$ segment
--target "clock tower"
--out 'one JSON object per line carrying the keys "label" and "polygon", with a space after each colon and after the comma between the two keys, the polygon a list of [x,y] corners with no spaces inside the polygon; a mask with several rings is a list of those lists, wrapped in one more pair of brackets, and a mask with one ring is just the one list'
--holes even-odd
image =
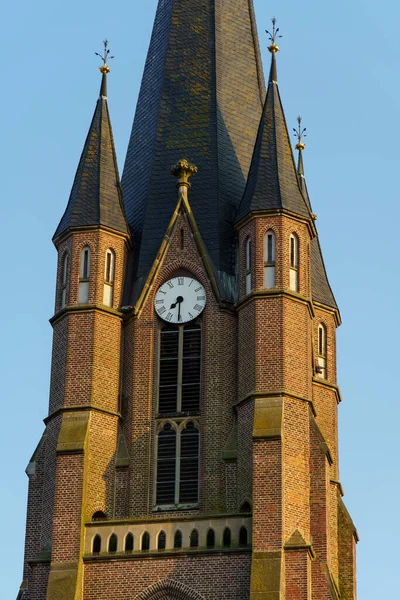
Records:
{"label": "clock tower", "polygon": [[294,159],[279,91],[277,73],[278,31],[274,20],[270,39],[271,65],[265,90],[252,0],[160,0],[122,177],[120,183],[107,100],[108,42],[102,57],[100,91],[67,206],[53,238],[58,255],[50,399],[43,435],[28,465],[29,489],[24,575],[18,600],[255,600],[355,600],[355,546],[358,535],[343,502],[338,463],[338,405],[342,398],[336,380],[336,329],[342,321],[327,276],[304,175],[302,131],[299,122],[298,165]]}

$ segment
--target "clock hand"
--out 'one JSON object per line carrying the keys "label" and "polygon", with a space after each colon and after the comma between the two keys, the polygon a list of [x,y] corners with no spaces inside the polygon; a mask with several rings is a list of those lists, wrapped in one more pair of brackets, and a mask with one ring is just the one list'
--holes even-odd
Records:
{"label": "clock hand", "polygon": [[184,300],[182,296],[178,296],[177,301],[178,305],[178,321],[180,321],[181,317],[180,313],[181,311],[181,304],[183,301]]}

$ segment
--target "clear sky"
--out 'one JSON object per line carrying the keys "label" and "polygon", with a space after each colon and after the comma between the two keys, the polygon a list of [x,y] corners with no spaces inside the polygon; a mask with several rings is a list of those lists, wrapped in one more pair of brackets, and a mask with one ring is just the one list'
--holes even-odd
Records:
{"label": "clear sky", "polygon": [[[340,409],[341,478],[346,502],[360,534],[358,549],[359,600],[394,597],[398,577],[399,441],[400,399],[397,385],[400,279],[395,275],[398,263],[399,191],[398,113],[400,89],[399,1],[341,0],[330,2],[314,0],[254,0],[265,69],[269,68],[268,41],[263,30],[270,27],[270,17],[277,16],[282,35],[278,60],[280,89],[290,129],[300,112],[308,134],[304,156],[307,181],[331,283],[341,310],[343,323],[338,332],[338,373],[343,399]],[[52,331],[48,321],[53,312],[56,254],[50,240],[64,210],[100,86],[99,61],[93,52],[102,50],[102,40],[107,36],[114,59],[109,80],[109,103],[119,163],[122,169],[157,1],[117,0],[113,3],[96,0],[59,2],[22,0],[2,4],[1,112],[0,143],[3,276],[0,298],[1,424],[0,449],[2,460],[0,503],[3,542],[0,547],[1,600],[14,600],[21,581],[26,507],[27,478],[24,471],[42,433],[47,411]]]}

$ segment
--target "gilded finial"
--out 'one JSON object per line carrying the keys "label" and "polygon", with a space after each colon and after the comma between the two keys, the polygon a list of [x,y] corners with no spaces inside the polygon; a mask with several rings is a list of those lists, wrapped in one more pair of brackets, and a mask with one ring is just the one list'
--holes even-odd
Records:
{"label": "gilded finial", "polygon": [[108,48],[109,41],[106,38],[103,43],[104,45],[104,50],[103,55],[99,54],[100,53],[95,52],[95,55],[99,56],[103,61],[103,66],[102,64],[99,68],[100,72],[104,75],[110,72],[110,68],[107,63],[107,60],[110,60],[114,58],[114,56],[109,56],[110,51]]}
{"label": "gilded finial", "polygon": [[175,176],[178,180],[177,187],[183,186],[184,187],[190,187],[190,184],[188,180],[193,174],[197,173],[198,169],[195,165],[190,164],[186,159],[182,159],[175,165],[171,169],[171,174]]}
{"label": "gilded finial", "polygon": [[296,150],[302,151],[305,149],[306,145],[303,141],[303,137],[307,137],[306,133],[306,128],[302,128],[301,123],[302,125],[302,117],[299,115],[297,118],[298,126],[297,128],[293,128],[294,133],[297,138],[298,142],[296,145]]}
{"label": "gilded finial", "polygon": [[272,33],[266,29],[266,33],[268,34],[271,44],[268,48],[268,49],[271,53],[275,53],[280,51],[279,47],[276,42],[277,39],[283,37],[280,35],[278,35],[279,31],[279,28],[276,28],[276,24],[277,20],[274,16],[272,19],[273,28],[272,29]]}

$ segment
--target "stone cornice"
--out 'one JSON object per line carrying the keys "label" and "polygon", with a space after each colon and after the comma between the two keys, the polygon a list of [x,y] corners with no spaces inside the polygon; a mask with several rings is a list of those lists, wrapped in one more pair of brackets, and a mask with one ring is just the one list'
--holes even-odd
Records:
{"label": "stone cornice", "polygon": [[113,526],[124,525],[146,524],[149,523],[167,523],[172,521],[176,522],[187,521],[211,520],[216,519],[221,520],[236,518],[252,518],[252,513],[227,513],[213,514],[215,513],[201,515],[195,512],[189,514],[181,515],[168,514],[164,517],[152,517],[146,516],[141,518],[123,519],[103,520],[105,521],[97,520],[84,523],[86,527]]}
{"label": "stone cornice", "polygon": [[335,393],[337,400],[338,405],[342,400],[340,389],[336,384],[333,384],[325,380],[321,379],[317,377],[313,377],[313,384],[329,389]]}
{"label": "stone cornice", "polygon": [[126,553],[128,552],[112,553],[113,554],[107,553],[96,555],[91,554],[83,556],[83,562],[106,562],[126,560],[135,560],[164,559],[167,557],[172,557],[182,559],[188,556],[199,555],[209,555],[242,554],[247,554],[251,553],[251,547],[238,547],[236,548],[217,548],[213,549],[209,548],[194,549],[190,549],[165,550],[161,551],[157,550],[153,551]]}
{"label": "stone cornice", "polygon": [[61,414],[68,412],[75,412],[94,411],[98,412],[119,418],[121,418],[121,414],[118,412],[114,412],[95,405],[88,404],[84,405],[74,405],[65,407],[61,407],[56,410],[50,414],[43,420],[46,425],[53,419]]}
{"label": "stone cornice", "polygon": [[262,289],[260,290],[254,290],[243,299],[241,300],[235,305],[236,309],[241,309],[253,300],[255,299],[270,298],[282,297],[289,298],[293,300],[302,304],[306,304],[308,308],[311,318],[315,318],[315,314],[312,300],[295,292],[290,290],[278,289]]}
{"label": "stone cornice", "polygon": [[131,238],[130,234],[121,232],[103,225],[91,225],[93,226],[70,227],[58,237],[53,239],[53,242],[56,247],[71,235],[75,233],[83,233],[95,231],[103,231],[108,234],[114,235],[115,237],[124,238],[128,247],[131,248],[132,246]]}
{"label": "stone cornice", "polygon": [[315,308],[322,310],[329,313],[333,315],[335,319],[336,325],[338,328],[342,323],[340,313],[341,312],[337,309],[321,303],[317,301],[313,301],[313,304]]}
{"label": "stone cornice", "polygon": [[57,312],[54,316],[49,319],[50,324],[53,326],[65,316],[65,315],[78,312],[92,312],[96,311],[108,314],[111,316],[114,316],[122,320],[124,317],[123,313],[115,309],[99,304],[79,304],[75,305],[69,305]]}
{"label": "stone cornice", "polygon": [[272,397],[280,397],[284,396],[299,400],[308,403],[315,418],[317,414],[312,400],[295,394],[288,390],[282,389],[277,390],[265,392],[252,392],[246,395],[233,405],[233,407],[235,410],[241,405],[249,401],[259,397],[265,398]]}
{"label": "stone cornice", "polygon": [[313,220],[310,218],[304,217],[286,209],[273,209],[271,210],[262,210],[253,212],[243,218],[235,224],[235,229],[240,229],[249,222],[255,219],[260,218],[279,216],[283,217],[287,217],[293,220],[300,222],[304,224],[308,227],[311,237],[316,237],[316,229]]}

